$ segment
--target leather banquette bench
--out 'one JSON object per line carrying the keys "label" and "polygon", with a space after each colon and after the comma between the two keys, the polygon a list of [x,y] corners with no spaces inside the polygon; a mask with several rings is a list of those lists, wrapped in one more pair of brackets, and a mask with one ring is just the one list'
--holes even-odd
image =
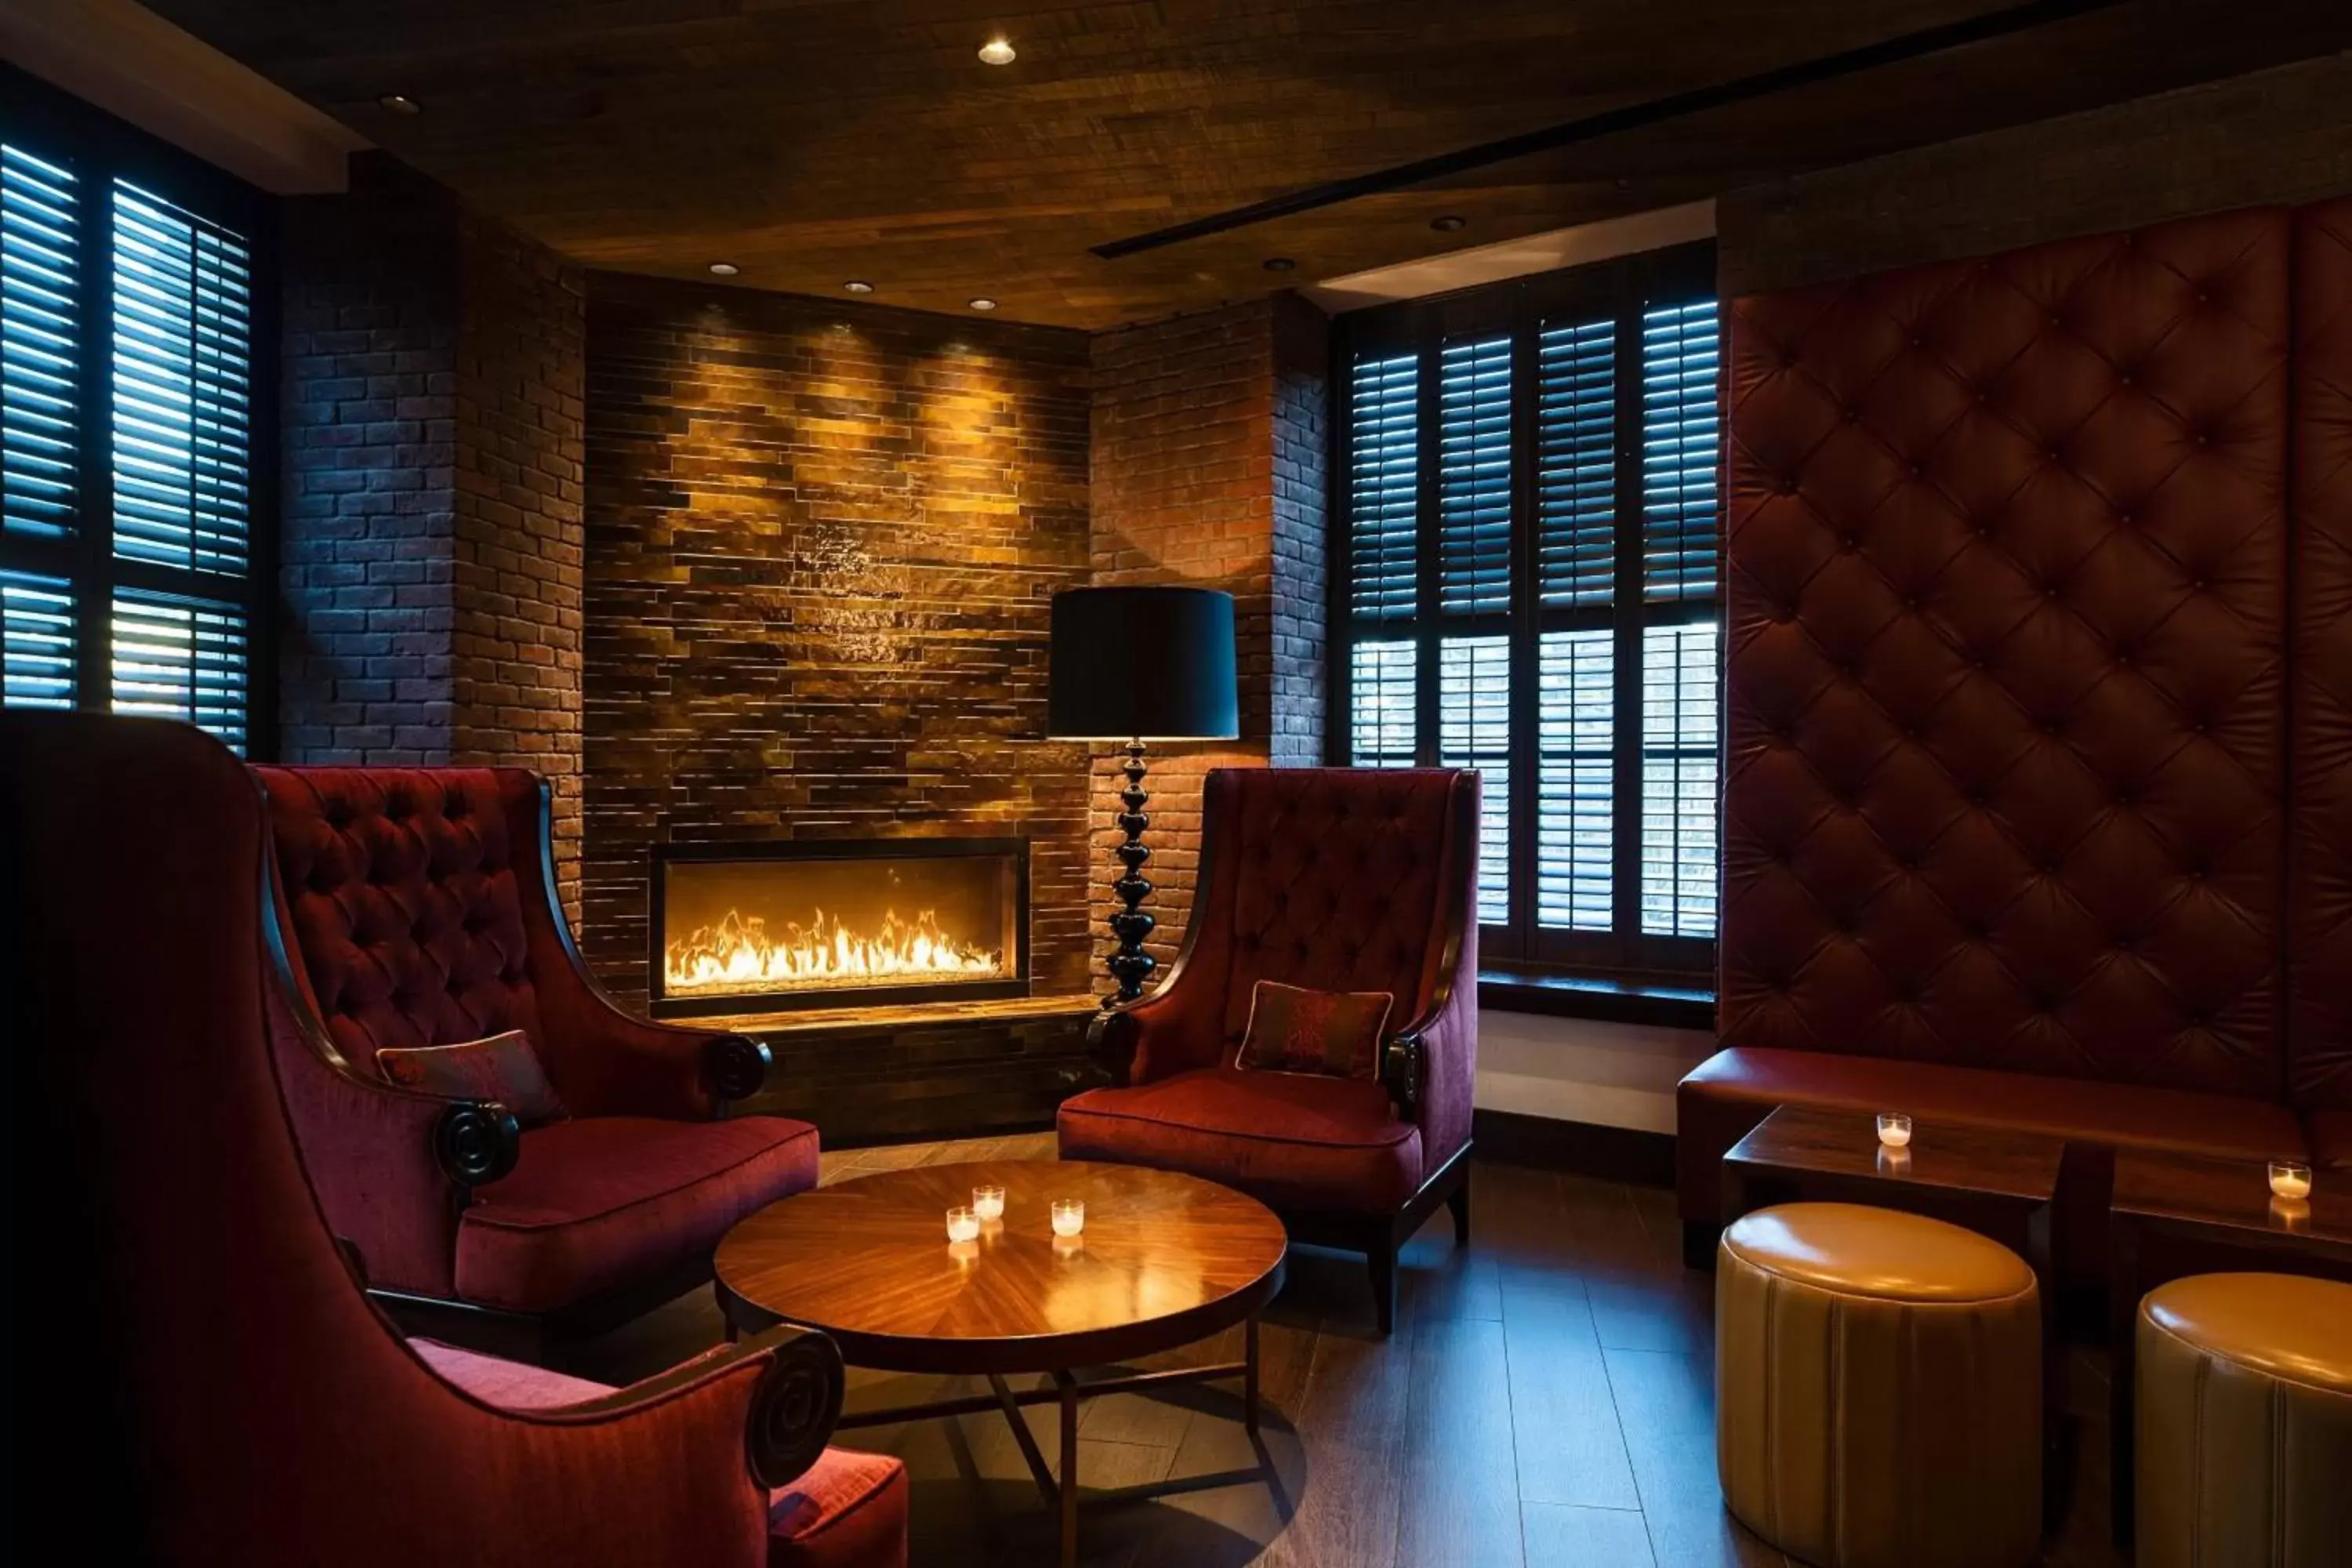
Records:
{"label": "leather banquette bench", "polygon": [[2138,1148],[2252,1160],[2298,1155],[2352,1171],[2352,197],[2300,208],[2252,208],[1742,299],[1727,307],[1727,753],[1718,1051],[1679,1088],[1679,1197],[1687,1248],[1714,1242],[1722,1153],[1776,1105],[1792,1102],[2040,1131],[2069,1141],[2056,1239],[2064,1276],[2096,1278],[2114,1152]]}

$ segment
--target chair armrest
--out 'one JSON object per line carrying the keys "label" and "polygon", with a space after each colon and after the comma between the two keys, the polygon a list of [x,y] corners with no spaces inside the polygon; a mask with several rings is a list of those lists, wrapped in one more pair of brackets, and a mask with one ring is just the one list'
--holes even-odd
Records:
{"label": "chair armrest", "polygon": [[1393,1037],[1382,1049],[1380,1064],[1379,1079],[1388,1090],[1401,1118],[1409,1121],[1417,1119],[1425,1072],[1425,1026],[1417,1025]]}
{"label": "chair armrest", "polygon": [[845,1395],[844,1362],[833,1340],[820,1331],[784,1324],[718,1349],[657,1375],[580,1404],[530,1413],[574,1425],[633,1420],[681,1399],[747,1363],[764,1362],[743,1416],[744,1449],[751,1475],[762,1488],[782,1488],[807,1471],[823,1453],[837,1425]]}

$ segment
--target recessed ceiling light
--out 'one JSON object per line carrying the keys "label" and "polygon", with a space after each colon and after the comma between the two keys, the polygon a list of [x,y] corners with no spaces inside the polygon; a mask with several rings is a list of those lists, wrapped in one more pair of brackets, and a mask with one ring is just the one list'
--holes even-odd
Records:
{"label": "recessed ceiling light", "polygon": [[1002,36],[988,39],[978,50],[978,58],[992,66],[1010,65],[1017,57],[1015,48]]}
{"label": "recessed ceiling light", "polygon": [[724,277],[733,277],[739,275],[740,268],[735,264],[723,261],[714,261],[709,265],[708,270],[714,276]]}
{"label": "recessed ceiling light", "polygon": [[1286,257],[1272,257],[1265,259],[1262,263],[1263,269],[1271,272],[1287,272],[1295,269],[1297,264],[1295,259]]}
{"label": "recessed ceiling light", "polygon": [[378,102],[380,107],[389,112],[404,116],[414,116],[421,113],[421,106],[415,100],[402,94],[390,93],[380,96]]}
{"label": "recessed ceiling light", "polygon": [[992,298],[983,297],[974,297],[968,301],[969,307],[976,311],[994,311],[998,307],[998,301]]}
{"label": "recessed ceiling light", "polygon": [[842,286],[848,292],[859,295],[867,295],[876,292],[876,286],[869,281],[859,279],[850,279],[845,281]]}
{"label": "recessed ceiling light", "polygon": [[1430,226],[1434,230],[1446,233],[1457,232],[1466,226],[1466,218],[1457,215],[1444,215],[1433,219]]}

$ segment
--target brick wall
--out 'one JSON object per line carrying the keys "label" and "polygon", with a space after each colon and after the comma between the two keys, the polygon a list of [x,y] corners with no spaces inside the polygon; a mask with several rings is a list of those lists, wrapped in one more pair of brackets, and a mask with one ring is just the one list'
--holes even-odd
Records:
{"label": "brick wall", "polygon": [[458,294],[454,205],[446,193],[385,159],[355,159],[352,194],[286,202],[281,224],[282,454],[280,752],[288,762],[446,763],[453,749],[452,656]]}
{"label": "brick wall", "polygon": [[2252,205],[2300,203],[2352,189],[2352,54],[2341,54],[1913,151],[1726,195],[1717,205],[1719,279],[1726,298],[1929,261],[1987,254],[2071,236],[2114,231],[2202,212]]}
{"label": "brick wall", "polygon": [[551,781],[554,798],[554,852],[559,885],[577,908],[582,831],[585,309],[583,273],[498,226],[469,220],[463,230],[466,311],[457,360],[453,656],[454,760],[527,766]]}
{"label": "brick wall", "polygon": [[[1213,766],[1314,763],[1321,759],[1326,325],[1318,311],[1295,297],[1284,296],[1097,335],[1091,341],[1096,389],[1092,412],[1093,581],[1099,585],[1179,584],[1222,588],[1236,598],[1241,738],[1226,745],[1157,747],[1151,756],[1148,876],[1156,890],[1145,907],[1159,923],[1147,947],[1164,967],[1179,948],[1198,872],[1202,776]],[[1101,924],[1115,904],[1108,885],[1117,873],[1118,757],[1105,752],[1092,760],[1089,866],[1097,955],[1115,944]]]}
{"label": "brick wall", "polygon": [[1082,750],[1044,741],[1050,595],[1085,581],[1088,563],[1087,339],[1075,333],[597,272],[589,288],[586,715],[583,944],[592,967],[627,1003],[644,996],[648,847],[659,836],[707,841],[900,832],[1020,834],[1032,839],[1033,976],[1040,992],[1086,987],[1086,772]]}
{"label": "brick wall", "polygon": [[555,782],[559,884],[576,909],[580,728],[583,296],[579,269],[466,210],[450,193],[381,153],[356,158],[349,195],[288,201],[280,226],[283,310],[280,752],[287,762],[403,764],[488,763],[531,767]]}

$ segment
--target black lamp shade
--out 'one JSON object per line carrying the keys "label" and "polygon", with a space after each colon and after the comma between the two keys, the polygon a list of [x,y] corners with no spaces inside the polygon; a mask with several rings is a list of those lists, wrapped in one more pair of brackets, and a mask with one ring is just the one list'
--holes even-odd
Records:
{"label": "black lamp shade", "polygon": [[1048,734],[1054,738],[1128,741],[1233,739],[1238,735],[1234,618],[1233,597],[1221,591],[1182,587],[1098,587],[1064,591],[1053,598]]}

